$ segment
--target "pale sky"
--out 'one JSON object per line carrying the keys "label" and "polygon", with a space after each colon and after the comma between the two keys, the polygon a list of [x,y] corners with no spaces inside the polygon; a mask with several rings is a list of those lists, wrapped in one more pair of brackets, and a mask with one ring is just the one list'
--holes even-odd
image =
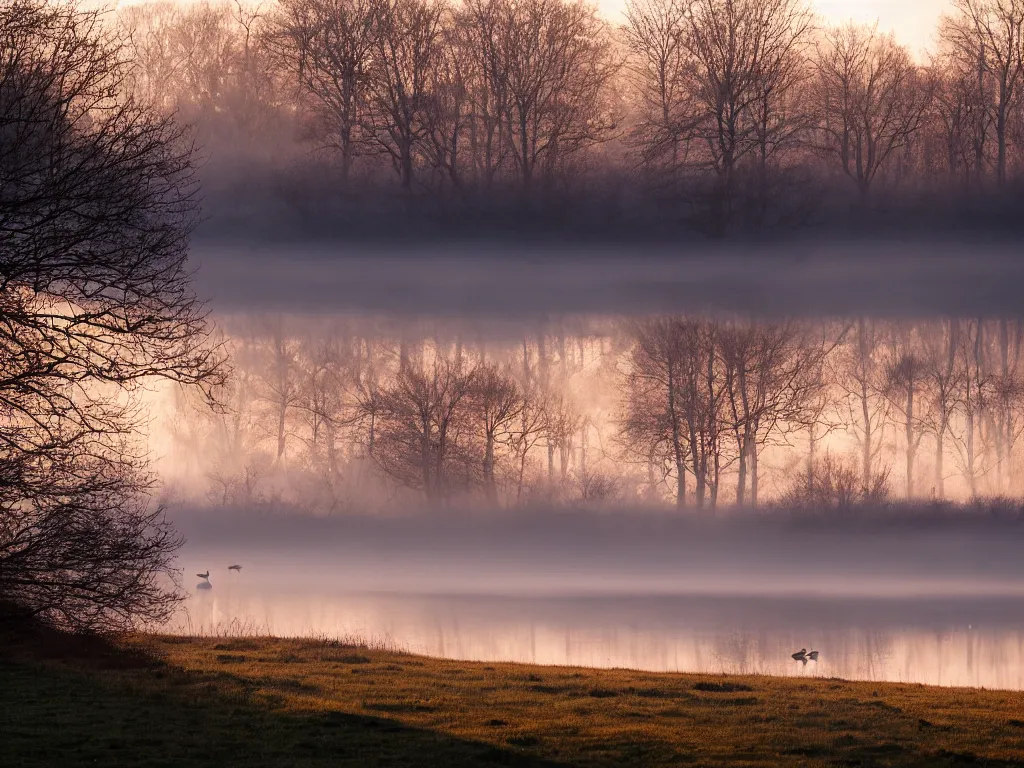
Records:
{"label": "pale sky", "polygon": [[[951,0],[811,0],[812,4],[822,16],[826,23],[835,24],[853,20],[859,23],[872,23],[878,21],[880,32],[892,31],[900,41],[917,54],[933,47],[933,40],[940,15],[949,10]],[[596,0],[603,13],[609,18],[617,22],[622,18],[625,0]]]}
{"label": "pale sky", "polygon": [[899,40],[916,52],[932,48],[940,16],[950,10],[951,0],[815,0],[814,3],[824,18],[831,23],[851,20],[870,23],[878,20],[880,31],[893,31]]}
{"label": "pale sky", "polygon": [[[884,32],[893,31],[898,39],[918,55],[932,48],[939,17],[950,8],[951,0],[810,0],[826,23],[835,24],[851,21],[862,23],[878,22],[880,30]],[[626,0],[593,0],[609,20],[617,23],[621,22]],[[114,0],[115,4],[126,4],[140,0]],[[107,5],[111,0],[95,0],[101,5]]]}

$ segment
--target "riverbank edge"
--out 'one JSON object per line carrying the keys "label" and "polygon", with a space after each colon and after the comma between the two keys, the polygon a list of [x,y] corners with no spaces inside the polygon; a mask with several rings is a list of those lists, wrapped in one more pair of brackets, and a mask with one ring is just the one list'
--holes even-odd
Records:
{"label": "riverbank edge", "polygon": [[7,765],[163,765],[381,765],[410,766],[557,765],[568,766],[757,765],[1024,766],[1024,693],[812,678],[707,675],[445,660],[323,638],[131,636],[112,641],[48,638],[5,643],[0,658],[0,707],[9,737],[0,741],[0,763]]}

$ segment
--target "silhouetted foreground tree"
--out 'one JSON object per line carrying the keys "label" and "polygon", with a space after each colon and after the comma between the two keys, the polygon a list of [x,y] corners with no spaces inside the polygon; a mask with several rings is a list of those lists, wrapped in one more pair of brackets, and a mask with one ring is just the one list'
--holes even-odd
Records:
{"label": "silhouetted foreground tree", "polygon": [[121,49],[101,25],[98,15],[64,3],[18,0],[0,6],[0,408],[0,600],[15,604],[47,622],[77,629],[112,629],[166,617],[179,597],[171,559],[180,540],[148,498],[153,479],[134,437],[143,416],[132,393],[155,377],[202,387],[208,395],[223,377],[217,351],[210,345],[204,307],[192,294],[186,263],[188,238],[196,218],[191,147],[173,120],[124,95],[120,86],[129,71]]}

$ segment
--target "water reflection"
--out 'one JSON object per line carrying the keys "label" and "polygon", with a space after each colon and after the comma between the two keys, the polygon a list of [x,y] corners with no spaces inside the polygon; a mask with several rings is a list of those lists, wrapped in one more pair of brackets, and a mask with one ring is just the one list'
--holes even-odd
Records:
{"label": "water reflection", "polygon": [[[193,593],[176,628],[213,633],[234,623],[281,636],[355,636],[390,643],[413,652],[448,658],[667,671],[833,677],[1024,690],[1024,600],[1017,598],[941,598],[911,599],[709,596],[649,597],[532,597],[350,593],[325,589],[313,592],[248,582],[243,574],[224,574],[211,590]],[[789,654],[802,647],[821,651],[818,662],[793,662]]]}

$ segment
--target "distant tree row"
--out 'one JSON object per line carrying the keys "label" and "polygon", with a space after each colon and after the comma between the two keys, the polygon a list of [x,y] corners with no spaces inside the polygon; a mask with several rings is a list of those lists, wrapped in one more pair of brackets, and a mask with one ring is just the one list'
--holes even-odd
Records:
{"label": "distant tree row", "polygon": [[602,203],[601,217],[636,210],[712,233],[796,226],[839,211],[858,220],[870,210],[900,200],[1007,198],[1006,185],[1019,180],[1024,147],[1021,77],[1024,72],[1024,0],[952,0],[933,56],[920,63],[893,37],[866,26],[822,27],[802,0],[630,0],[625,25],[614,29],[587,3],[556,0],[282,0],[255,5],[156,2],[123,7],[118,18],[135,58],[135,88],[167,109],[177,108],[194,119],[210,155],[232,155],[249,175],[255,168],[276,169],[278,182],[315,198],[314,177],[330,192],[328,208],[365,201],[365,192],[395,189],[409,205],[439,211],[496,201],[540,211],[576,197]]}
{"label": "distant tree row", "polygon": [[233,318],[229,323],[236,373],[225,414],[178,404],[173,428],[179,456],[191,457],[195,466],[179,469],[210,502],[228,507],[280,502],[337,511],[403,499],[441,504],[485,501],[494,504],[627,502],[714,508],[719,505],[841,508],[904,499],[912,501],[1023,495],[1020,436],[1024,425],[1024,324],[1007,320],[765,322],[674,316],[637,320],[551,320],[516,342],[464,342],[460,328],[379,328],[364,321],[302,322],[295,318]]}

